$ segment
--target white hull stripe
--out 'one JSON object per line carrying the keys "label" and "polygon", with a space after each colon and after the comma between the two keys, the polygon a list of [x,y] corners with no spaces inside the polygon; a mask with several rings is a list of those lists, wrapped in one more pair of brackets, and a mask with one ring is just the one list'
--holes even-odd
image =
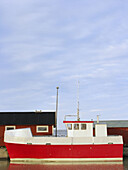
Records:
{"label": "white hull stripe", "polygon": [[55,162],[60,161],[65,162],[63,161],[70,162],[75,161],[79,162],[83,161],[88,162],[93,162],[97,161],[95,162],[100,161],[98,162],[103,161],[108,161],[106,162],[116,161],[123,161],[123,158],[53,158],[43,159],[29,158],[13,158],[9,160],[12,162],[32,162],[36,161],[41,162],[53,162],[51,161]]}

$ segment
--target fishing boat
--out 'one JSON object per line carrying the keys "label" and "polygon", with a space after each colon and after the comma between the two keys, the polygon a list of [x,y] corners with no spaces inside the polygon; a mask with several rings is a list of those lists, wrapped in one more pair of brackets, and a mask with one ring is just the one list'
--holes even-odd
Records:
{"label": "fishing boat", "polygon": [[93,121],[68,121],[66,120],[62,122],[65,123],[67,128],[67,137],[33,137],[30,128],[23,129],[7,130],[5,131],[5,135],[4,139],[5,143],[11,162],[20,161],[75,161],[122,161],[123,159],[123,143],[122,136],[107,136],[107,128],[106,124],[101,124],[99,123],[95,124],[95,136],[93,136]]}
{"label": "fishing boat", "polygon": [[[94,121],[81,121],[79,117],[79,103],[78,101],[77,116],[77,120],[67,120],[66,116],[63,122],[66,126],[67,132],[67,137],[58,137],[56,132],[56,136],[47,137],[41,136],[43,137],[36,137],[32,136],[31,129],[29,128],[24,129],[6,130],[4,136],[4,140],[6,148],[7,148],[10,159],[11,162],[30,161],[46,161],[44,162],[51,161],[94,161],[123,161],[123,141],[122,136],[107,136],[107,125],[99,123],[99,117],[97,117],[97,122],[95,125],[95,134],[93,129],[94,125]],[[58,97],[57,98],[57,105],[58,103]],[[56,95],[58,96],[58,90]],[[57,112],[57,106],[56,108],[56,114]],[[57,127],[56,130],[57,132]]]}

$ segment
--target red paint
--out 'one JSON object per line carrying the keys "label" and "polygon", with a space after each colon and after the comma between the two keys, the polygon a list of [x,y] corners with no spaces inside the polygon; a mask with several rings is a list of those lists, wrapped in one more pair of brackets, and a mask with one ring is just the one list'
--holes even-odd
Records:
{"label": "red paint", "polygon": [[19,144],[5,143],[6,146],[10,157],[11,159],[14,158],[35,158],[39,159],[56,158],[122,158],[123,156],[123,144],[108,144],[90,145],[35,145]]}
{"label": "red paint", "polygon": [[94,123],[94,121],[63,121],[63,123]]}

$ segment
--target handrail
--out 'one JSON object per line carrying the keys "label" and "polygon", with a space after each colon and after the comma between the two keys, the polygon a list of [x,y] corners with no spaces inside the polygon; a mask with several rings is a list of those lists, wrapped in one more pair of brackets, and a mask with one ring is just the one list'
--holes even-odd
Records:
{"label": "handrail", "polygon": [[66,117],[77,117],[77,115],[66,115],[65,114],[64,119],[66,122]]}

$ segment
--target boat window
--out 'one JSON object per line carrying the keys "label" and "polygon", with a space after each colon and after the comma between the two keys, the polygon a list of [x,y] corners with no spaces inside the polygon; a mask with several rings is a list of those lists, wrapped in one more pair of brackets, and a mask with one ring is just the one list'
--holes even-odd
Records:
{"label": "boat window", "polygon": [[36,130],[38,133],[43,132],[48,132],[48,126],[38,126],[37,125]]}
{"label": "boat window", "polygon": [[86,124],[81,124],[81,130],[86,130]]}
{"label": "boat window", "polygon": [[68,130],[72,130],[72,124],[67,124]]}
{"label": "boat window", "polygon": [[5,130],[11,130],[15,129],[15,126],[5,126]]}
{"label": "boat window", "polygon": [[79,130],[79,124],[74,124],[74,130]]}

